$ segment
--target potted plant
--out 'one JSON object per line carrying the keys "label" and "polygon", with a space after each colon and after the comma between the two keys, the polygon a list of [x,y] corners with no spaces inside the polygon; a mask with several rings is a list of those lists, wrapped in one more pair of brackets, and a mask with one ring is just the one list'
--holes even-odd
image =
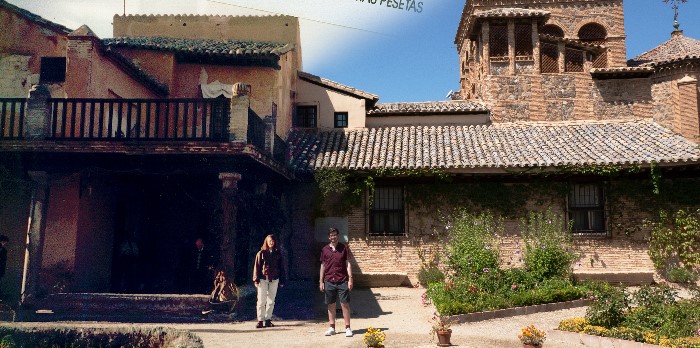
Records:
{"label": "potted plant", "polygon": [[454,321],[448,316],[443,316],[436,312],[431,319],[432,326],[431,333],[435,333],[438,338],[438,346],[451,346],[451,335],[452,331],[450,327]]}
{"label": "potted plant", "polygon": [[386,338],[385,333],[380,330],[382,329],[375,329],[370,326],[367,330],[363,336],[363,340],[364,344],[368,347],[384,347],[383,343]]}
{"label": "potted plant", "polygon": [[534,325],[530,325],[521,329],[521,334],[518,335],[518,337],[523,344],[523,348],[540,348],[546,338],[546,335],[544,331],[537,329]]}

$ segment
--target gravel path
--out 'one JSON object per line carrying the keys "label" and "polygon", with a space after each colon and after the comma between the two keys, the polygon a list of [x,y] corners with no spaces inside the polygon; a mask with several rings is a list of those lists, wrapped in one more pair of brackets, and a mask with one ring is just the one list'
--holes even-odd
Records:
{"label": "gravel path", "polygon": [[[430,328],[429,320],[433,312],[432,306],[423,306],[420,300],[423,289],[403,288],[386,288],[356,289],[352,294],[353,327],[355,336],[347,339],[342,333],[331,337],[322,336],[327,326],[320,293],[301,292],[305,285],[283,289],[278,298],[279,310],[274,311],[284,317],[273,321],[277,327],[265,329],[255,329],[254,313],[235,317],[246,321],[226,323],[213,323],[203,318],[201,323],[173,324],[135,324],[92,322],[65,322],[47,324],[74,327],[152,326],[167,326],[191,331],[202,338],[206,348],[251,347],[300,347],[322,346],[363,348],[362,335],[368,326],[381,328],[387,335],[386,347],[436,347],[436,339],[429,334]],[[585,307],[552,312],[533,314],[457,325],[453,326],[452,342],[455,347],[521,347],[517,338],[520,328],[532,324],[548,331],[556,327],[562,319],[584,315]],[[562,348],[575,346],[571,343],[550,341],[545,345],[549,348]],[[296,308],[301,304],[313,303],[314,310]],[[251,303],[244,303],[241,311],[250,311]],[[17,323],[14,325],[48,325],[45,323]],[[336,322],[342,328],[342,318]]]}

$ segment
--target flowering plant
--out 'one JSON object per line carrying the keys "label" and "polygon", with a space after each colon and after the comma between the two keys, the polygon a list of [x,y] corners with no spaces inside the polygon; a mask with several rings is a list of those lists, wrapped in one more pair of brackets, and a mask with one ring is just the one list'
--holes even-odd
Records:
{"label": "flowering plant", "polygon": [[431,334],[433,333],[445,331],[451,331],[450,327],[453,323],[453,320],[449,316],[445,316],[438,314],[440,313],[435,312],[431,320],[432,327]]}
{"label": "flowering plant", "polygon": [[544,331],[537,329],[534,325],[530,325],[521,329],[522,333],[518,335],[518,337],[522,343],[528,345],[537,346],[541,345],[546,338],[546,335]]}
{"label": "flowering plant", "polygon": [[383,343],[386,337],[384,332],[381,331],[381,329],[375,329],[370,326],[367,330],[363,336],[363,340],[364,344],[368,347],[384,347]]}

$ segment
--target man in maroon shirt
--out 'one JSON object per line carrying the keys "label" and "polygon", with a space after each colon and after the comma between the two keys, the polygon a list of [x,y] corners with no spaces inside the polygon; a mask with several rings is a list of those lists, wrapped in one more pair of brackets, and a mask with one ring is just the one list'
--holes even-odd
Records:
{"label": "man in maroon shirt", "polygon": [[340,299],[345,326],[346,337],[352,337],[353,333],[350,327],[350,291],[353,287],[352,273],[350,261],[352,258],[349,248],[343,244],[338,242],[339,236],[339,231],[335,228],[330,228],[328,235],[330,243],[322,248],[321,254],[320,279],[319,289],[325,294],[325,303],[328,307],[328,314],[330,327],[325,333],[326,337],[336,334],[335,326],[336,314],[336,301]]}

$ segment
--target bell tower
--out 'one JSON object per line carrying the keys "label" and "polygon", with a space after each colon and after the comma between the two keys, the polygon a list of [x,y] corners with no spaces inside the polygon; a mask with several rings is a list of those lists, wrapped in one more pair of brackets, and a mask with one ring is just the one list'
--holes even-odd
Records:
{"label": "bell tower", "polygon": [[601,68],[626,66],[626,57],[623,0],[467,0],[464,7],[455,40],[460,58],[460,98],[465,99],[486,99],[490,93],[483,82],[490,76],[539,76],[545,74],[586,74],[593,68]]}

